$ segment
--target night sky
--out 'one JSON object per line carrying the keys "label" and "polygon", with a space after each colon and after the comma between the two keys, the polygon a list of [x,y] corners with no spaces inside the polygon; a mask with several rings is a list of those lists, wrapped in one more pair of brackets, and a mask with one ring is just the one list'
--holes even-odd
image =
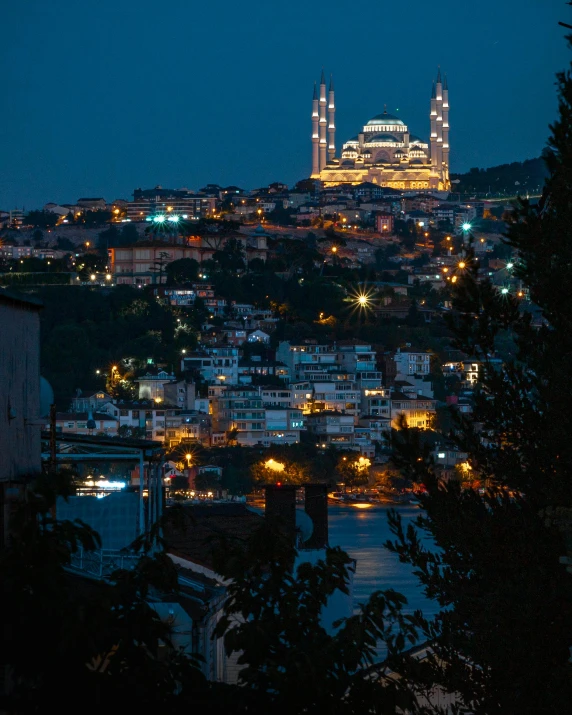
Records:
{"label": "night sky", "polygon": [[431,82],[439,64],[449,79],[452,172],[537,157],[543,147],[556,112],[554,74],[568,65],[570,58],[558,20],[572,23],[572,12],[563,0],[433,0],[351,2],[339,0],[292,0],[288,3],[172,0],[161,3],[154,0],[6,0],[2,3],[0,57],[0,209],[39,207],[49,201],[70,203],[83,196],[129,199],[135,187],[199,188],[207,183],[236,184],[250,189],[279,180],[290,184],[309,175],[311,166],[310,121],[312,88],[322,69],[334,75],[337,110],[337,149],[387,104],[387,110],[400,116],[415,134],[428,138]]}

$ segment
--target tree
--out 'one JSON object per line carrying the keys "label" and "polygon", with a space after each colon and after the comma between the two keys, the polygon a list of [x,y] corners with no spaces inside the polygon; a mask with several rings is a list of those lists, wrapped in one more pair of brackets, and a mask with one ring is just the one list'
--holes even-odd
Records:
{"label": "tree", "polygon": [[236,238],[232,237],[227,239],[222,247],[214,252],[213,257],[213,261],[218,264],[221,270],[236,273],[236,271],[244,268],[245,264],[245,252],[242,243]]}
{"label": "tree", "polygon": [[69,251],[75,251],[75,246],[71,240],[65,237],[58,236],[56,240],[56,247],[58,250]]}
{"label": "tree", "polygon": [[58,219],[58,215],[52,212],[45,210],[34,210],[27,213],[24,218],[24,224],[32,226],[36,228],[43,229],[53,228],[56,224]]}
{"label": "tree", "polygon": [[215,563],[216,571],[230,580],[223,616],[217,625],[216,634],[224,637],[227,654],[238,654],[239,684],[234,697],[239,712],[272,712],[278,715],[300,715],[310,712],[340,714],[412,712],[414,697],[398,680],[388,677],[388,666],[374,673],[369,670],[376,658],[376,643],[381,639],[388,647],[388,662],[395,658],[408,642],[414,642],[416,632],[414,619],[402,615],[404,597],[392,591],[375,592],[354,616],[340,620],[333,632],[328,632],[321,621],[322,611],[331,595],[337,590],[347,594],[350,557],[338,548],[327,548],[324,559],[315,564],[303,563],[294,569],[295,548],[281,533],[264,526],[243,543],[221,538]]}
{"label": "tree", "polygon": [[[435,654],[423,672],[405,657],[399,670],[413,685],[436,683],[458,693],[464,712],[486,715],[516,713],[520,715],[568,713],[572,699],[570,648],[572,644],[572,575],[560,561],[571,556],[572,530],[572,416],[564,396],[572,393],[572,306],[568,294],[572,273],[572,77],[570,71],[559,74],[559,118],[553,127],[546,159],[549,174],[539,205],[520,199],[511,218],[505,243],[517,252],[516,276],[529,288],[531,300],[543,316],[540,324],[533,322],[530,311],[522,309],[519,296],[501,293],[489,280],[480,280],[471,252],[466,260],[470,268],[454,288],[455,310],[449,321],[457,347],[483,361],[482,379],[475,396],[474,414],[471,422],[454,412],[453,441],[469,455],[467,471],[488,488],[483,493],[457,481],[442,484],[426,449],[414,434],[405,429],[397,433],[397,458],[405,474],[426,486],[427,494],[421,497],[422,513],[415,528],[404,529],[396,513],[390,518],[395,540],[387,545],[414,566],[427,595],[438,600],[442,610],[424,629]],[[500,331],[512,333],[518,354],[498,371],[490,362]],[[429,550],[418,532],[431,536],[436,548]]]}
{"label": "tree", "polygon": [[165,270],[166,274],[167,285],[187,284],[198,280],[198,275],[200,264],[195,259],[183,258],[171,262],[167,265]]}
{"label": "tree", "polygon": [[170,255],[167,251],[160,251],[157,256],[152,265],[151,271],[158,274],[157,284],[161,285],[163,281],[163,275],[165,268],[169,263]]}

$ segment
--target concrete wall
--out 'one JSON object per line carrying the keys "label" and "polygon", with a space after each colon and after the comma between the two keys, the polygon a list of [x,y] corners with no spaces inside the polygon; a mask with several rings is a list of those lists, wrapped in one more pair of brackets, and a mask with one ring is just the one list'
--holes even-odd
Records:
{"label": "concrete wall", "polygon": [[40,421],[39,306],[9,299],[6,293],[0,292],[0,482],[18,481],[20,476],[39,472],[41,467],[40,425],[30,425],[29,421]]}

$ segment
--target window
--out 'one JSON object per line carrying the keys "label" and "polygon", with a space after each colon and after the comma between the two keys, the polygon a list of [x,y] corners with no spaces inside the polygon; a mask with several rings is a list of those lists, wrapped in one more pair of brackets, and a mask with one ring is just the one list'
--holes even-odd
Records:
{"label": "window", "polygon": [[137,419],[139,419],[139,411],[137,410],[133,410],[132,413],[132,418]]}
{"label": "window", "polygon": [[129,411],[127,410],[120,410],[120,416],[123,417],[127,417],[129,415]]}

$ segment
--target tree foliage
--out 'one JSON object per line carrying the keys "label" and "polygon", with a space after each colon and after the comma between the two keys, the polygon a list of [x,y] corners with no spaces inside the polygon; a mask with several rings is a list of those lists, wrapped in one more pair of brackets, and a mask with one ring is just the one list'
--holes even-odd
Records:
{"label": "tree foliage", "polygon": [[[460,698],[460,712],[487,714],[569,713],[572,702],[572,667],[569,660],[572,641],[572,577],[560,560],[572,554],[572,419],[566,397],[572,393],[572,305],[568,296],[572,272],[572,78],[570,71],[559,75],[560,117],[554,125],[546,158],[549,174],[540,204],[519,200],[511,219],[506,242],[517,254],[516,274],[529,289],[535,313],[522,309],[518,296],[502,293],[489,280],[477,280],[476,262],[470,254],[466,259],[470,268],[456,286],[451,324],[457,347],[483,361],[483,369],[471,421],[454,412],[451,439],[468,454],[471,473],[487,487],[484,494],[457,481],[442,484],[427,450],[406,429],[398,433],[396,458],[407,476],[425,485],[428,493],[421,498],[423,513],[406,531],[396,513],[390,522],[395,538],[388,546],[414,566],[427,595],[437,600],[442,610],[424,629],[435,654],[422,672],[413,660],[404,659],[400,670],[415,684],[439,684]],[[490,362],[499,334],[511,334],[518,354],[498,371]],[[435,543],[432,549],[422,539],[423,534]]]}

